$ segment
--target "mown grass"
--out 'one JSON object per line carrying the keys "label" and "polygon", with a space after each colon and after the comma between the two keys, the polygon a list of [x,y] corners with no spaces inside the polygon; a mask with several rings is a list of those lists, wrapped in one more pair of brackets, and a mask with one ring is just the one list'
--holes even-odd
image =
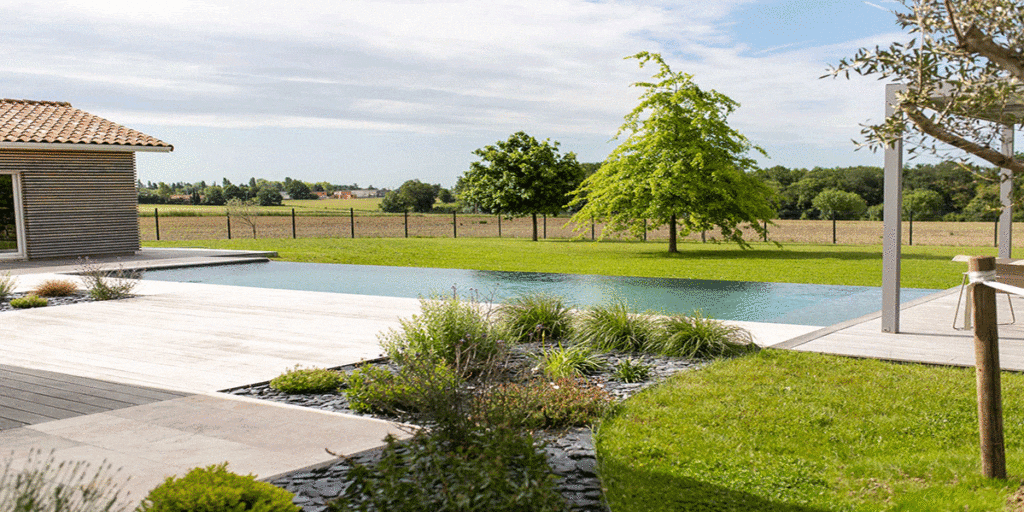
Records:
{"label": "mown grass", "polygon": [[974,370],[891,363],[785,351],[767,351],[736,359],[719,361],[704,369],[681,374],[625,403],[616,414],[602,421],[596,437],[603,479],[613,511],[642,511],[920,511],[1007,510],[1007,498],[1019,487],[1024,466],[1024,402],[1015,398],[1024,395],[1024,374],[1003,374],[1008,481],[984,479],[980,474]]}
{"label": "mown grass", "polygon": [[[322,239],[250,239],[161,242],[145,242],[146,247],[202,247],[277,251],[285,261],[543,272],[748,281],[881,286],[882,246],[826,245],[787,245],[779,248],[772,244],[754,243],[752,250],[742,250],[733,245],[682,243],[678,254],[667,254],[665,242],[602,242],[553,240],[536,242],[518,239],[444,238],[326,238]],[[902,265],[902,286],[910,288],[942,289],[958,285],[966,264],[950,262],[957,254],[994,255],[996,249],[989,247],[904,246]]]}

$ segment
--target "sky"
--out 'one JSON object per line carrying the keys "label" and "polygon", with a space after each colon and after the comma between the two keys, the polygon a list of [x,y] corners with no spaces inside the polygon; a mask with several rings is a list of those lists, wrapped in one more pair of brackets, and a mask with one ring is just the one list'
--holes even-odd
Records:
{"label": "sky", "polygon": [[43,2],[0,0],[6,64],[0,64],[0,97],[60,101],[174,144],[172,153],[138,153],[138,177],[144,182],[248,181],[250,177],[395,188],[410,178],[451,187],[477,158],[472,152],[521,130],[537,138],[557,141],[561,152],[573,151],[580,162],[600,162],[618,145],[615,134],[642,91],[630,84],[649,78],[654,70],[625,57],[641,51],[660,52],[673,70],[690,73],[701,88],[718,90],[742,105],[729,118],[730,125],[769,153],[767,158],[755,155],[761,166],[816,167],[882,165],[882,154],[855,148],[861,124],[881,120],[885,83],[874,78],[820,79],[829,67],[859,49],[909,38],[895,24],[893,0],[451,0],[243,0],[50,0]]}

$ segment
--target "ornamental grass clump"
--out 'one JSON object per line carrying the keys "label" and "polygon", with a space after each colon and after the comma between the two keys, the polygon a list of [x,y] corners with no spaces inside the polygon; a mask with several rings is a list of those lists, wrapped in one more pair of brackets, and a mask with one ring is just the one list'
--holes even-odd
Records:
{"label": "ornamental grass clump", "polygon": [[588,344],[599,350],[605,351],[642,352],[647,351],[657,336],[657,324],[650,315],[633,313],[624,302],[617,302],[609,305],[594,307],[584,312],[580,317],[576,332],[576,339],[580,342]]}
{"label": "ornamental grass clump", "polygon": [[226,469],[227,463],[200,468],[194,468],[183,477],[168,477],[163,483],[152,489],[138,508],[138,512],[240,512],[244,511],[261,512],[300,512],[300,508],[292,503],[293,494],[266,482],[257,481],[254,475],[243,476],[230,472]]}
{"label": "ornamental grass clump", "polygon": [[92,298],[99,301],[119,299],[129,297],[141,278],[143,273],[139,270],[127,270],[122,267],[114,271],[103,270],[99,265],[91,262],[88,258],[79,260],[79,274],[83,276],[87,290]]}
{"label": "ornamental grass clump", "polygon": [[19,470],[13,468],[13,457],[8,459],[0,475],[0,510],[16,512],[117,512],[130,510],[125,495],[117,488],[127,482],[128,478],[118,475],[119,470],[113,470],[111,465],[104,462],[94,469],[87,461],[57,461],[52,450],[47,457],[43,457],[41,450],[31,449],[26,462]]}
{"label": "ornamental grass clump", "polygon": [[651,375],[651,366],[629,359],[624,359],[614,367],[612,379],[626,383],[635,383],[647,381]]}
{"label": "ornamental grass clump", "polygon": [[49,279],[39,284],[32,292],[39,297],[65,297],[75,294],[78,290],[78,286],[74,281],[67,279]]}
{"label": "ornamental grass clump", "polygon": [[48,306],[48,300],[34,295],[28,295],[21,298],[11,300],[10,303],[11,307],[18,309],[25,309],[43,307]]}
{"label": "ornamental grass clump", "polygon": [[3,300],[13,293],[14,289],[16,285],[16,279],[8,272],[0,275],[0,300]]}
{"label": "ornamental grass clump", "polygon": [[543,349],[537,357],[534,371],[539,372],[551,379],[555,379],[567,377],[580,377],[597,373],[605,369],[607,365],[605,361],[599,357],[590,346],[582,344],[572,345],[564,348],[560,343],[557,347]]}
{"label": "ornamental grass clump", "polygon": [[499,319],[502,332],[506,333],[510,342],[522,343],[549,340],[560,340],[568,338],[572,330],[572,312],[559,297],[543,294],[531,294],[513,298],[498,308]]}
{"label": "ornamental grass clump", "polygon": [[552,382],[541,379],[495,385],[485,393],[477,396],[476,420],[498,430],[504,429],[519,430],[552,429],[589,425],[601,417],[612,403],[611,395],[602,388],[580,378],[561,378]]}
{"label": "ornamental grass clump", "polygon": [[654,347],[655,351],[666,356],[700,359],[735,356],[758,350],[758,346],[753,341],[749,332],[739,327],[725,324],[718,320],[705,318],[698,312],[689,317],[678,315],[668,317],[661,321],[662,333]]}
{"label": "ornamental grass clump", "polygon": [[323,368],[301,368],[297,365],[269,382],[270,387],[276,390],[291,394],[325,393],[337,390],[344,380],[344,376],[339,372]]}

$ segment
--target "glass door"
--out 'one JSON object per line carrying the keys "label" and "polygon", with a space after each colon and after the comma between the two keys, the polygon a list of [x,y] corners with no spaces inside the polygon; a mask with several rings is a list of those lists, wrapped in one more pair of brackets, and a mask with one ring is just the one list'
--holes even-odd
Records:
{"label": "glass door", "polygon": [[22,252],[19,246],[19,209],[18,201],[20,195],[16,189],[18,182],[15,175],[9,174],[0,174],[0,257],[21,256]]}

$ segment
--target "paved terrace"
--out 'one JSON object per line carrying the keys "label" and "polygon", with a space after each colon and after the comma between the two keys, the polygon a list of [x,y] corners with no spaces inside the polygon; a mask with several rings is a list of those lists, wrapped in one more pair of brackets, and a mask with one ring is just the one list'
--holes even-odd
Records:
{"label": "paved terrace", "polygon": [[[216,393],[227,388],[268,380],[293,366],[339,366],[380,355],[377,334],[420,310],[414,299],[143,281],[132,299],[0,313],[0,417],[16,408],[20,416],[0,427],[0,450],[13,454],[16,466],[24,461],[31,449],[55,450],[58,459],[108,461],[132,477],[128,487],[135,501],[167,476],[184,474],[189,468],[229,461],[231,470],[264,478],[333,460],[323,449],[348,454],[380,446],[385,434],[404,432],[395,425],[370,419],[305,409]],[[855,356],[955,365],[972,364],[971,333],[951,328],[956,289],[916,301],[903,311],[904,335],[882,335],[878,318],[867,317],[831,328],[742,322],[760,345]],[[111,268],[147,268],[263,260],[272,254],[223,251],[147,249],[132,257],[96,261]],[[18,274],[19,289],[27,290],[58,272],[75,272],[79,265],[72,261],[0,263],[0,271]],[[1001,327],[1003,366],[1024,371],[1024,334],[1018,326]],[[1005,297],[999,296],[1000,318],[1008,318]]]}

